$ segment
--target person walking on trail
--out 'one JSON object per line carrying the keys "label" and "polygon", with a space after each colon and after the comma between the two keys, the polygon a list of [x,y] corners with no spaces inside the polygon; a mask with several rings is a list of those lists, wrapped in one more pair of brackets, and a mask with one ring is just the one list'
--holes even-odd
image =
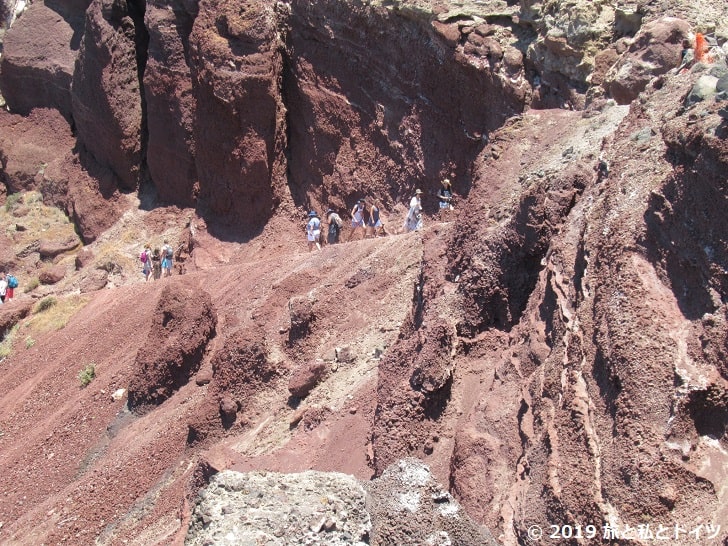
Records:
{"label": "person walking on trail", "polygon": [[162,269],[161,266],[161,253],[159,248],[156,246],[152,253],[152,277],[155,281],[161,278]]}
{"label": "person walking on trail", "polygon": [[363,199],[359,199],[353,208],[351,212],[352,222],[351,221],[352,230],[348,237],[347,241],[351,241],[356,231],[361,228],[363,232],[365,229],[365,221],[364,217],[365,211],[365,202]]}
{"label": "person walking on trail", "polygon": [[309,253],[313,248],[315,246],[317,250],[321,250],[320,239],[319,241],[321,230],[321,221],[315,211],[310,211],[308,215],[309,220],[306,225],[307,238]]}
{"label": "person walking on trail", "polygon": [[14,296],[14,289],[18,287],[18,281],[16,277],[12,274],[8,274],[6,278],[7,283],[6,294],[5,302],[8,302],[12,300]]}
{"label": "person walking on trail", "polygon": [[442,182],[442,186],[438,192],[439,206],[440,210],[454,210],[453,201],[453,196],[452,187],[451,183],[449,179],[445,178]]}
{"label": "person walking on trail", "polygon": [[367,225],[367,231],[370,237],[378,237],[383,234],[384,228],[380,215],[379,200],[374,200],[369,210],[369,217]]}
{"label": "person walking on trail", "polygon": [[4,273],[0,273],[0,303],[4,304],[6,300],[7,288],[7,282],[5,273],[3,272]]}
{"label": "person walking on trail", "polygon": [[332,209],[328,209],[326,215],[327,216],[328,228],[327,240],[328,244],[335,244],[339,243],[340,235],[341,230],[343,226],[343,222],[340,216]]}
{"label": "person walking on trail", "polygon": [[172,247],[169,243],[167,239],[164,239],[164,244],[161,250],[161,254],[162,260],[161,264],[162,274],[163,277],[168,277],[172,275],[172,266],[173,256],[174,252]]}
{"label": "person walking on trail", "polygon": [[142,272],[145,277],[145,281],[147,282],[151,279],[153,271],[151,246],[148,242],[142,251],[140,255],[140,260],[142,263]]}
{"label": "person walking on trail", "polygon": [[404,227],[406,232],[409,232],[421,229],[423,227],[421,198],[422,190],[417,189],[414,196],[411,199],[408,213]]}

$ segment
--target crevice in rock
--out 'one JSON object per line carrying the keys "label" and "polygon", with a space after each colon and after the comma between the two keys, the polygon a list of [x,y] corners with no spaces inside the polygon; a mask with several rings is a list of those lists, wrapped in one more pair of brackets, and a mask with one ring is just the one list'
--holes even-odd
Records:
{"label": "crevice in rock", "polygon": [[598,340],[594,339],[593,343],[596,349],[592,371],[592,375],[599,389],[599,393],[612,421],[612,434],[615,438],[618,434],[617,427],[617,400],[622,390],[622,386],[620,378],[610,372],[608,361],[604,355]]}
{"label": "crevice in rock", "polygon": [[144,23],[144,17],[146,9],[146,0],[127,0],[127,6],[128,12],[134,24],[134,38],[137,72],[141,109],[140,146],[141,154],[140,175],[140,191],[145,184],[151,182],[147,165],[147,150],[149,137],[147,103],[145,97],[144,77],[148,56],[148,50],[150,38],[149,33]]}

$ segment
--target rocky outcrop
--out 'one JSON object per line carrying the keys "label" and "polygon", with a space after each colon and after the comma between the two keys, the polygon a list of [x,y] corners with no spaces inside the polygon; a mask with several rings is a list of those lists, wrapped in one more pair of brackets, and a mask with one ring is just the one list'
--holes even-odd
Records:
{"label": "rocky outcrop", "polygon": [[198,370],[208,342],[215,335],[216,317],[208,294],[193,286],[189,286],[181,282],[169,282],[161,292],[147,342],[139,351],[135,360],[135,373],[129,383],[128,395],[129,407],[138,410],[151,406],[161,404],[177,390],[188,382],[194,373]]}
{"label": "rocky outcrop", "polygon": [[651,79],[679,66],[682,60],[681,55],[684,49],[683,40],[689,40],[690,26],[685,20],[667,17],[646,24],[638,33],[626,51],[612,67],[606,77],[605,85],[609,91],[609,95],[620,104],[628,104],[637,97],[640,92],[644,90]]}
{"label": "rocky outcrop", "polygon": [[[726,132],[711,100],[686,112],[681,103],[697,75],[666,78],[644,92],[644,105],[633,104],[629,114],[601,151],[601,157],[583,191],[551,237],[518,320],[505,340],[487,330],[474,340],[462,340],[470,354],[478,352],[490,379],[455,440],[450,469],[454,493],[473,514],[490,525],[516,531],[506,544],[524,540],[531,525],[566,524],[575,518],[621,529],[649,520],[693,521],[696,501],[707,522],[724,518],[723,473],[706,470],[725,442],[725,369],[715,358],[725,348],[724,245],[711,234],[721,229],[722,182],[715,176],[725,168],[726,148],[720,136]],[[691,115],[705,120],[688,130]],[[482,491],[502,491],[484,502]],[[492,263],[484,270],[499,271]],[[691,226],[687,233],[676,226]],[[498,508],[487,514],[483,507]]]}

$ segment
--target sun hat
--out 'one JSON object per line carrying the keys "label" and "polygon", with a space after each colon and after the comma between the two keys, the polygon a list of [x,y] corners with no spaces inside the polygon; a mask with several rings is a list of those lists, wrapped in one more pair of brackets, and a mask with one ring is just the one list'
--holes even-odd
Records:
{"label": "sun hat", "polygon": [[332,210],[334,209],[329,208],[326,213],[327,215],[336,211]]}
{"label": "sun hat", "polygon": [[415,194],[421,194],[423,193],[421,189],[416,189]]}
{"label": "sun hat", "polygon": [[310,211],[308,214],[309,217],[313,217],[317,216],[317,213],[314,211]]}
{"label": "sun hat", "polygon": [[449,179],[447,178],[445,178],[442,182],[443,185],[451,185],[451,183]]}

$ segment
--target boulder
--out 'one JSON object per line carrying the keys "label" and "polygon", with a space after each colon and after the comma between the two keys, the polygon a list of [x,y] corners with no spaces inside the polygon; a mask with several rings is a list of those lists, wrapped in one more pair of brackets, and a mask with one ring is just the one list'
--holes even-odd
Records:
{"label": "boulder", "polygon": [[66,274],[66,270],[65,266],[61,265],[57,265],[46,268],[39,273],[38,278],[40,283],[46,285],[50,285],[55,284],[59,282],[64,278]]}
{"label": "boulder", "polygon": [[318,360],[303,365],[294,372],[289,381],[288,389],[292,396],[299,398],[305,398],[315,386],[321,382],[326,375],[328,368],[325,362]]}
{"label": "boulder", "polygon": [[292,474],[283,474],[272,472],[255,472],[243,473],[226,470],[212,476],[209,485],[201,491],[193,510],[185,544],[191,546],[227,543],[229,537],[234,535],[236,544],[271,543],[270,537],[277,537],[276,544],[341,545],[363,546],[369,543],[368,537],[372,526],[366,507],[365,490],[352,475],[311,471]]}
{"label": "boulder", "polygon": [[81,293],[86,293],[96,291],[105,288],[108,282],[108,271],[100,269],[93,270],[87,275],[82,278],[79,284],[79,289]]}
{"label": "boulder", "polygon": [[63,241],[57,241],[41,240],[39,243],[39,251],[41,259],[51,259],[61,254],[74,250],[80,243],[76,238]]}
{"label": "boulder", "polygon": [[690,29],[689,22],[672,17],[663,17],[645,25],[637,35],[628,49],[611,69],[605,79],[604,86],[614,99],[620,104],[628,104],[638,96],[646,87],[649,81],[656,76],[663,74],[680,65],[683,40],[689,37]]}

